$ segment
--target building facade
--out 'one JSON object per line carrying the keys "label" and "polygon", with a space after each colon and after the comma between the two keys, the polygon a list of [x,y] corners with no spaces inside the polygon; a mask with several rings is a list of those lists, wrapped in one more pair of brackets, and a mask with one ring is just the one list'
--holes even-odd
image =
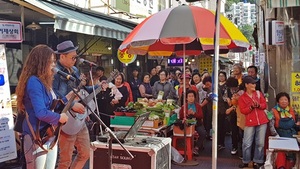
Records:
{"label": "building facade", "polygon": [[[275,104],[275,97],[277,93],[282,92],[290,93],[292,106],[299,115],[300,113],[300,99],[299,94],[300,88],[299,84],[300,80],[297,75],[300,71],[300,5],[299,0],[262,0],[259,2],[258,19],[258,26],[259,54],[266,64],[263,80],[270,82],[266,87],[268,88],[269,100],[269,105],[274,106]],[[275,43],[271,40],[275,37]],[[282,43],[276,43],[279,39]],[[269,23],[279,23],[274,25]],[[270,29],[267,29],[267,24]],[[274,31],[269,31],[273,29]]]}

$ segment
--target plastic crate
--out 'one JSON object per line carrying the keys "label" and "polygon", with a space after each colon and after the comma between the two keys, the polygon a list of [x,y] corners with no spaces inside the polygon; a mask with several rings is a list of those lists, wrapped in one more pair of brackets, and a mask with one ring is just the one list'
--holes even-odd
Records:
{"label": "plastic crate", "polygon": [[[176,136],[184,136],[184,130],[181,130],[179,126],[174,126],[173,129],[173,135]],[[190,125],[192,126],[187,126],[186,129],[186,135],[187,137],[191,137],[194,133],[195,131],[195,125]]]}

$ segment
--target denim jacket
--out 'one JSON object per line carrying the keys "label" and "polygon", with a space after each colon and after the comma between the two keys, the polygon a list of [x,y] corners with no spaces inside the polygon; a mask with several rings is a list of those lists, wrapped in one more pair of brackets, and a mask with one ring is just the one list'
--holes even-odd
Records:
{"label": "denim jacket", "polygon": [[[79,80],[80,75],[79,71],[74,65],[72,68],[72,73],[70,74],[67,69],[62,66],[58,60],[56,67],[60,70],[66,73],[71,75],[77,79],[75,82],[68,80],[64,77],[58,74],[54,75],[53,88],[54,91],[58,98],[62,98],[66,95],[71,91],[72,91],[72,88],[76,89],[79,86],[80,82],[80,78]],[[92,86],[84,86],[84,89],[87,90],[88,93],[91,93],[93,89],[92,90]],[[99,86],[95,85],[96,88]]]}
{"label": "denim jacket", "polygon": [[[58,74],[55,74],[54,77],[53,85],[53,89],[55,93],[59,98],[63,98],[66,95],[71,91],[72,91],[72,88],[77,88],[77,87],[80,83],[79,79],[80,75],[79,70],[74,66],[73,65],[72,70],[73,71],[70,75],[76,78],[77,79],[76,82],[75,82],[68,80],[64,77]],[[58,60],[56,67],[60,70],[68,74],[70,74],[69,73],[67,69],[62,66]]]}

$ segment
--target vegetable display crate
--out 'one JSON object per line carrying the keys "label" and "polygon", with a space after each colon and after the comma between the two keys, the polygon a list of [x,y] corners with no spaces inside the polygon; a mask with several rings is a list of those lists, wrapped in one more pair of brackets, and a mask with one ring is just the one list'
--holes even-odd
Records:
{"label": "vegetable display crate", "polygon": [[132,126],[134,124],[135,118],[136,117],[122,116],[111,116],[110,120],[110,124],[113,125],[119,125]]}

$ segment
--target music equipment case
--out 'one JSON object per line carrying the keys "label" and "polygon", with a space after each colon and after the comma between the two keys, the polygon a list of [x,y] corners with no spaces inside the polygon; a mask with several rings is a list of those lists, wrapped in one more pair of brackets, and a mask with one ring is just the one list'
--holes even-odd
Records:
{"label": "music equipment case", "polygon": [[[112,168],[117,169],[171,169],[171,138],[154,137],[139,136],[134,140],[123,144],[131,153],[135,157],[132,159],[129,157],[119,144],[113,144],[112,146],[113,152],[112,163]],[[90,156],[90,165],[89,165],[91,169],[108,169],[109,167],[108,160],[109,162],[108,149],[108,143],[96,141],[91,143]]]}

